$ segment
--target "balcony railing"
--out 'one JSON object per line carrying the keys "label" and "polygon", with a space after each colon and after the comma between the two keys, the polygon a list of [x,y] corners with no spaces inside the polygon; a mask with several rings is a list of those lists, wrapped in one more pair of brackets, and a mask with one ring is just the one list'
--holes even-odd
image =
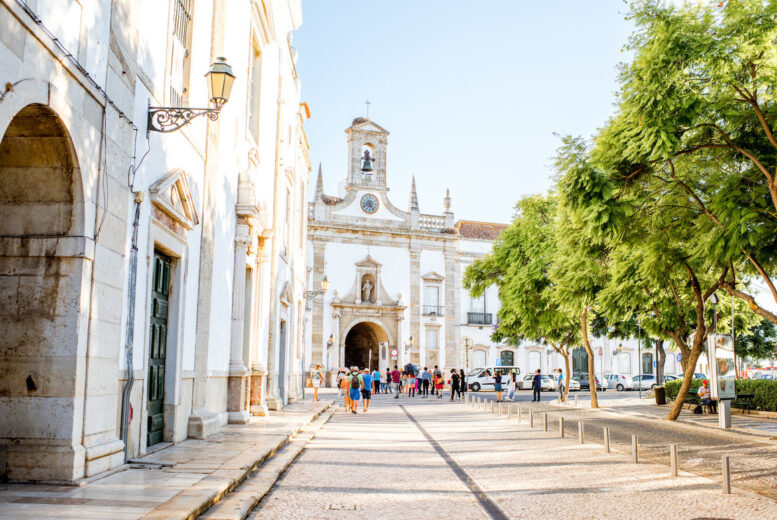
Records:
{"label": "balcony railing", "polygon": [[492,313],[468,312],[467,315],[467,323],[477,325],[492,325]]}
{"label": "balcony railing", "polygon": [[423,315],[432,316],[444,316],[444,312],[445,306],[429,305],[423,305]]}

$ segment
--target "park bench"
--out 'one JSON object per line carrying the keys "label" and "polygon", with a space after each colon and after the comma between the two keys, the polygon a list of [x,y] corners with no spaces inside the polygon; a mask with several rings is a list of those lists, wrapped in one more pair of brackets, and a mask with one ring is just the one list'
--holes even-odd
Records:
{"label": "park bench", "polygon": [[732,408],[740,408],[748,412],[754,409],[754,394],[737,394],[736,398],[731,403]]}
{"label": "park bench", "polygon": [[684,401],[685,404],[696,404],[696,405],[700,404],[700,401],[698,397],[698,390],[696,389],[689,389],[688,393]]}

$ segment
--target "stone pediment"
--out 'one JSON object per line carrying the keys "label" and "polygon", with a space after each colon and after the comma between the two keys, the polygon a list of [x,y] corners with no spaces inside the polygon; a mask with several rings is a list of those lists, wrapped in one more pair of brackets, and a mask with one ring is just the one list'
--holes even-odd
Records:
{"label": "stone pediment", "polygon": [[438,273],[433,271],[432,271],[422,276],[422,280],[432,282],[442,282],[444,279],[444,277]]}
{"label": "stone pediment", "polygon": [[176,169],[167,174],[167,175],[150,186],[149,191],[152,203],[164,213],[189,231],[199,223],[195,204],[186,173],[180,169]]}
{"label": "stone pediment", "polygon": [[371,257],[369,254],[366,258],[355,264],[358,267],[381,267],[382,265]]}
{"label": "stone pediment", "polygon": [[361,132],[371,132],[384,134],[388,135],[389,133],[386,129],[377,124],[370,120],[365,118],[358,118],[354,120],[351,128],[357,129]]}

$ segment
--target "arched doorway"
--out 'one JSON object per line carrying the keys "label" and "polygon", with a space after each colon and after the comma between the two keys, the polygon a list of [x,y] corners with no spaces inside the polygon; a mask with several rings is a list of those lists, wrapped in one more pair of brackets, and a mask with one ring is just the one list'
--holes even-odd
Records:
{"label": "arched doorway", "polygon": [[344,366],[349,367],[357,366],[362,369],[367,367],[374,369],[377,367],[381,368],[384,362],[380,357],[380,343],[387,342],[388,340],[386,333],[379,325],[369,322],[360,322],[353,326],[347,334],[345,339],[344,360]]}
{"label": "arched doorway", "polygon": [[0,141],[0,332],[0,358],[4,366],[0,374],[0,418],[0,451],[0,480],[75,480],[84,475],[84,449],[81,445],[86,337],[86,313],[91,305],[81,294],[87,294],[91,264],[89,241],[84,237],[84,210],[79,165],[67,130],[55,112],[45,105],[32,104],[19,111],[11,121]]}

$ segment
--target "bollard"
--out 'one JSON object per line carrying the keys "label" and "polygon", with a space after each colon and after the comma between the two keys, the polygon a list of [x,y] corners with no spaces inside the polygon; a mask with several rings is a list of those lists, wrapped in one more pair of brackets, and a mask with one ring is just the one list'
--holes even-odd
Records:
{"label": "bollard", "polygon": [[519,424],[522,423],[522,409],[519,407],[517,407],[517,421]]}
{"label": "bollard", "polygon": [[530,428],[533,428],[534,426],[534,411],[530,409],[529,412],[529,418]]}
{"label": "bollard", "polygon": [[543,415],[543,423],[544,431],[547,432],[549,431],[548,424],[548,415],[549,414],[545,413]]}
{"label": "bollard", "polygon": [[677,448],[677,444],[670,444],[669,449],[670,461],[671,477],[678,477],[678,465]]}
{"label": "bollard", "polygon": [[582,420],[578,422],[578,436],[579,444],[584,444],[584,424]]}
{"label": "bollard", "polygon": [[632,442],[632,450],[631,448],[633,463],[638,463],[639,459],[638,452],[638,436],[633,434],[631,438]]}
{"label": "bollard", "polygon": [[563,417],[559,417],[559,424],[560,438],[564,438],[564,419]]}
{"label": "bollard", "polygon": [[512,413],[513,407],[510,405],[507,406],[507,411],[508,419],[512,418]]}
{"label": "bollard", "polygon": [[577,407],[578,405],[578,397],[579,396],[575,395],[574,400],[574,406]]}
{"label": "bollard", "polygon": [[731,494],[730,469],[730,457],[727,455],[722,455],[722,490],[723,494]]}
{"label": "bollard", "polygon": [[610,453],[610,434],[608,426],[603,428],[604,448],[606,453]]}
{"label": "bollard", "polygon": [[492,413],[492,415],[495,411],[495,405],[496,405],[495,401],[490,401],[490,413]]}

